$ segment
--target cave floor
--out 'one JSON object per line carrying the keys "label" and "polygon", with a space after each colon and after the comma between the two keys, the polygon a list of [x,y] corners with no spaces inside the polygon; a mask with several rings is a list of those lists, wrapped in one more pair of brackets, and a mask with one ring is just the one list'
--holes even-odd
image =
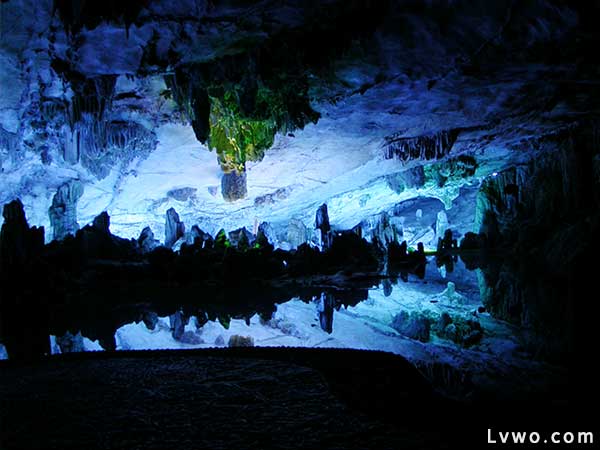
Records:
{"label": "cave floor", "polygon": [[40,448],[82,449],[135,448],[209,448],[213,449],[292,448],[450,448],[470,442],[486,444],[487,428],[501,426],[531,429],[542,423],[549,429],[577,416],[579,410],[563,403],[553,404],[552,397],[523,399],[522,404],[477,403],[449,400],[435,393],[418,371],[404,359],[387,353],[350,350],[302,349],[229,348],[223,349],[183,351],[104,352],[54,356],[31,362],[3,361],[0,367],[0,446],[4,449]]}

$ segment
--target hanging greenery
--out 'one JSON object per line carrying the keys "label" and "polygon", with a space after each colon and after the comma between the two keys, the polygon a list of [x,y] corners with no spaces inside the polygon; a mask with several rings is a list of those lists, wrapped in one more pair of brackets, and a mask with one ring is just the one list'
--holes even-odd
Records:
{"label": "hanging greenery", "polygon": [[263,159],[264,151],[273,145],[274,136],[277,130],[275,121],[271,118],[261,120],[246,118],[241,115],[235,97],[235,92],[229,91],[223,101],[218,98],[210,97],[211,104],[209,122],[210,126],[209,147],[216,150],[221,168],[227,173],[233,171],[240,173],[244,171],[246,161],[257,161]]}

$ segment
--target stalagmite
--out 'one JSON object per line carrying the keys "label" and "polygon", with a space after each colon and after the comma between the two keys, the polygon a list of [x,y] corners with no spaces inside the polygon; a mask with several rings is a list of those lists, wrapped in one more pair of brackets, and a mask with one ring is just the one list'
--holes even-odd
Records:
{"label": "stalagmite", "polygon": [[77,221],[77,202],[82,195],[84,190],[83,185],[79,180],[71,180],[60,186],[53,198],[51,207],[49,209],[50,222],[53,229],[53,240],[60,240],[69,235],[73,235],[79,228]]}
{"label": "stalagmite", "polygon": [[184,236],[185,228],[184,223],[180,219],[177,213],[174,208],[170,208],[166,213],[165,234],[165,247],[171,248],[175,243],[178,239]]}

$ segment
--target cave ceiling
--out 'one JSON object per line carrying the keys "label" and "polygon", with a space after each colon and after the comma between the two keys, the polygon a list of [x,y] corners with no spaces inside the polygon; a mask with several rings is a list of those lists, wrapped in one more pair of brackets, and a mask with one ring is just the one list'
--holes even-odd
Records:
{"label": "cave ceiling", "polygon": [[[257,220],[284,221],[296,216],[307,222],[318,204],[329,201],[333,226],[350,228],[356,221],[412,197],[438,197],[449,209],[463,188],[488,175],[536,157],[547,142],[554,140],[585,122],[595,121],[600,110],[600,73],[596,19],[600,8],[596,2],[537,1],[408,1],[404,0],[256,1],[187,0],[173,1],[10,0],[1,2],[0,55],[0,159],[2,166],[2,202],[22,196],[31,221],[47,226],[46,211],[58,186],[75,177],[87,186],[80,203],[79,218],[84,223],[105,208],[115,217],[112,223],[125,234],[136,235],[145,223],[162,226],[165,209],[174,205],[186,219],[211,227],[251,225]],[[445,186],[392,189],[389,177],[421,165],[430,167],[443,161],[475,161],[473,173]],[[245,175],[241,193],[221,181],[228,174]],[[183,202],[167,194],[184,187],[195,193]]]}

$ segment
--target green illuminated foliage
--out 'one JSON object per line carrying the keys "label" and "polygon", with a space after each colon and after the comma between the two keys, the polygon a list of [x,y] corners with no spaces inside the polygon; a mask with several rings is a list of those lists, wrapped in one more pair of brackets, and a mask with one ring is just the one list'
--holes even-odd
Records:
{"label": "green illuminated foliage", "polygon": [[276,129],[275,121],[271,119],[260,120],[243,117],[240,113],[237,104],[233,102],[230,94],[225,96],[224,102],[217,98],[211,96],[209,147],[217,151],[220,165],[225,172],[236,171],[240,173],[244,171],[246,161],[258,161],[263,158],[265,150],[272,146]]}
{"label": "green illuminated foliage", "polygon": [[[309,122],[316,123],[320,115],[311,108],[308,93],[308,84],[304,67],[298,62],[276,68],[269,61],[261,68],[259,64],[266,53],[254,52],[250,54],[222,58],[209,64],[193,64],[179,68],[165,79],[170,94],[192,125],[198,140],[217,152],[219,162],[224,172],[244,173],[246,161],[259,161],[263,158],[265,150],[272,147],[276,132],[286,133],[305,126]],[[281,58],[279,51],[274,53],[278,62]]]}

